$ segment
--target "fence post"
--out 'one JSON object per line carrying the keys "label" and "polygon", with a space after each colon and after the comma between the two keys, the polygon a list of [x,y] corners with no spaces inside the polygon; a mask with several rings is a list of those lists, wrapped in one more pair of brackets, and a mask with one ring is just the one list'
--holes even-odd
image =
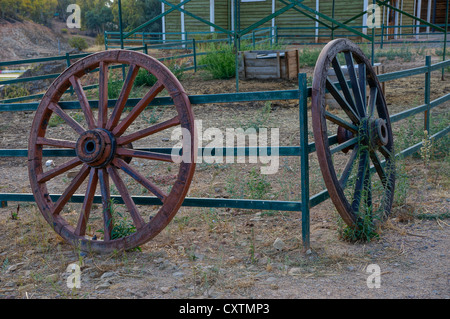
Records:
{"label": "fence post", "polygon": [[[69,53],[66,52],[66,60],[67,68],[69,68],[71,64],[70,57]],[[73,88],[71,85],[69,90],[71,95],[73,95]]]}
{"label": "fence post", "polygon": [[255,48],[255,44],[256,46],[255,39],[255,31],[252,31],[252,46],[254,50]]}
{"label": "fence post", "polygon": [[278,36],[278,27],[279,26],[275,25],[275,43],[277,46],[279,41]]}
{"label": "fence post", "polygon": [[148,54],[148,45],[146,42],[144,45],[144,52],[147,56]]}
{"label": "fence post", "polygon": [[195,38],[192,39],[193,45],[193,56],[194,68],[194,72],[197,72],[197,66],[196,49],[196,43]]}
{"label": "fence post", "polygon": [[108,32],[104,31],[104,36],[105,50],[108,50],[108,42],[107,44],[108,38],[107,33]]}
{"label": "fence post", "polygon": [[300,141],[300,153],[301,175],[301,204],[302,226],[302,239],[304,252],[310,248],[310,218],[309,185],[309,159],[308,136],[308,123],[307,100],[307,77],[305,73],[301,73],[298,75],[299,89],[299,107]]}
{"label": "fence post", "polygon": [[384,39],[384,24],[385,23],[381,24],[381,36],[380,49],[383,49]]}
{"label": "fence post", "polygon": [[431,65],[431,56],[426,56],[426,62],[427,70],[425,74],[425,83],[424,102],[427,107],[425,112],[424,113],[424,128],[430,135],[430,93],[431,77],[431,73],[430,69]]}

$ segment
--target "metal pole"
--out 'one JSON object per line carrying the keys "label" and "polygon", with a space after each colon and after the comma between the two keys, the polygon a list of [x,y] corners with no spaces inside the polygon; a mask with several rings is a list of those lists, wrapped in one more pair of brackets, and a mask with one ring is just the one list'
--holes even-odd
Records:
{"label": "metal pole", "polygon": [[238,21],[237,23],[238,16],[237,11],[238,13],[238,5],[239,1],[237,0],[231,0],[234,1],[234,13],[233,11],[234,19],[234,41],[235,61],[235,70],[236,88],[236,92],[239,92],[239,72],[238,74],[239,69],[239,65],[238,55],[239,51],[238,46]]}
{"label": "metal pole", "polygon": [[[443,61],[445,61],[446,57],[446,52],[447,36],[448,28],[449,10],[449,0],[447,0],[446,5],[446,12],[445,23],[444,40],[443,57]],[[444,80],[445,69],[443,67],[442,70],[442,80]]]}
{"label": "metal pole", "polygon": [[194,72],[197,72],[197,61],[196,46],[196,42],[194,37],[192,40],[193,44],[192,42],[193,48],[193,54],[194,68]]}
{"label": "metal pole", "polygon": [[310,248],[310,218],[309,183],[309,160],[308,137],[308,122],[307,99],[307,78],[306,74],[302,73],[298,75],[299,91],[299,107],[300,141],[300,153],[301,175],[301,204],[302,226],[302,239],[304,252]]}
{"label": "metal pole", "polygon": [[424,118],[424,128],[428,133],[430,136],[430,94],[431,74],[430,68],[431,66],[431,56],[426,56],[426,65],[428,69],[426,73],[425,74],[425,83],[424,102],[426,106],[427,104],[427,110],[425,111]]}
{"label": "metal pole", "polygon": [[[333,0],[332,3],[332,19],[336,18],[335,17],[335,0]],[[333,40],[334,38],[334,23],[332,23],[331,39]]]}
{"label": "metal pole", "polygon": [[124,49],[123,29],[122,19],[122,15],[121,0],[118,0],[118,9],[119,19],[119,23],[120,39],[121,49]]}
{"label": "metal pole", "polygon": [[[371,60],[372,66],[374,65],[375,55],[375,27],[377,26],[373,25],[372,32],[371,50]],[[374,10],[375,9],[376,1],[377,0],[373,0],[373,5],[372,10]],[[375,13],[374,14],[375,16]]]}
{"label": "metal pole", "polygon": [[[122,19],[122,15],[121,0],[119,0],[118,3],[119,24],[120,38],[121,49],[124,49],[123,29]],[[125,81],[125,68],[123,64],[122,65],[122,71],[123,81]]]}

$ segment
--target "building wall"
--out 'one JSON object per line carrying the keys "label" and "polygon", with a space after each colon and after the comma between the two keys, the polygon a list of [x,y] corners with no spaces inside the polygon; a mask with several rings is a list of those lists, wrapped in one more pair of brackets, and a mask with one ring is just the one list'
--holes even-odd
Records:
{"label": "building wall", "polygon": [[[302,41],[308,40],[313,41],[317,39],[322,42],[329,41],[332,31],[294,9],[290,9],[274,19],[276,25],[279,29],[279,34],[297,36]],[[251,1],[240,2],[240,31],[270,15],[273,11],[272,0]],[[372,0],[360,0],[356,1],[346,0],[335,0],[334,7],[334,17],[336,21],[344,22],[354,17],[365,10],[364,5],[372,3]],[[232,17],[232,9],[234,5],[234,0],[214,0],[215,9],[214,11],[215,19],[214,23],[228,30],[233,30]],[[382,7],[382,22],[385,26],[394,25],[396,20],[399,25],[409,26],[416,24],[415,20],[402,14],[394,12],[386,7]],[[185,5],[185,9],[206,20],[210,21],[210,0],[192,0]],[[317,5],[320,12],[332,18],[333,0],[305,0],[301,3],[316,11]],[[180,11],[174,11],[165,17],[166,32],[181,32]],[[209,32],[211,27],[185,14],[185,31],[189,33],[200,31]],[[390,4],[410,14],[417,15],[417,0],[391,0]],[[384,30],[384,34],[393,38],[396,33],[399,39],[401,33],[412,33],[416,28],[409,27],[400,29],[389,28]],[[362,27],[365,18],[361,16],[346,24],[361,32],[365,32]],[[341,27],[335,30],[334,35],[336,37],[355,35],[352,32]],[[275,11],[282,9],[287,5],[275,0]],[[432,0],[437,2],[439,9],[445,4],[445,0]],[[422,13],[427,7],[427,0],[422,0]],[[271,20],[259,27],[269,27],[273,25]],[[179,34],[175,37],[167,34],[166,39],[181,38]],[[318,26],[322,28],[317,31],[305,28]],[[319,17],[321,21],[331,26],[331,22]],[[375,30],[377,35],[381,35],[381,27]],[[303,28],[305,29],[287,30],[282,28],[293,28]],[[313,13],[303,10],[313,17]],[[371,30],[367,29],[367,34],[371,35]],[[171,8],[165,4],[165,10]],[[436,23],[442,22],[440,18]],[[176,4],[178,0],[172,0]],[[194,37],[188,35],[188,39]],[[308,39],[304,38],[309,35]]]}

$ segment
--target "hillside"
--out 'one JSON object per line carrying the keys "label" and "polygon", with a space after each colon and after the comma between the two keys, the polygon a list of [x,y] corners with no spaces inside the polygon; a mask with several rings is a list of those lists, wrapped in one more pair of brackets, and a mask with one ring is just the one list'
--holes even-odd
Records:
{"label": "hillside", "polygon": [[[0,41],[2,48],[0,51],[0,61],[5,61],[29,58],[59,55],[72,50],[67,41],[62,35],[53,31],[48,27],[28,21],[19,22],[19,21],[12,22],[0,19]],[[60,52],[58,48],[58,39],[60,44]]]}

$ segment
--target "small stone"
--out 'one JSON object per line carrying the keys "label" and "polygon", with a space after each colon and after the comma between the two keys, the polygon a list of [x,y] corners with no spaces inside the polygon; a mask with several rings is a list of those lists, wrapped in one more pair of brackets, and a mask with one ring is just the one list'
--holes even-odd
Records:
{"label": "small stone", "polygon": [[173,273],[173,276],[179,278],[183,277],[185,274],[186,273],[179,271],[181,272],[177,272]]}
{"label": "small stone", "polygon": [[159,264],[163,263],[167,260],[165,258],[158,258],[153,261],[157,264]]}
{"label": "small stone", "polygon": [[55,166],[55,164],[53,160],[47,160],[45,164],[47,166],[45,167]]}
{"label": "small stone", "polygon": [[106,289],[110,287],[111,285],[112,284],[108,281],[102,281],[104,282],[100,282],[95,288],[97,290]]}
{"label": "small stone", "polygon": [[59,275],[57,274],[52,274],[45,277],[45,279],[46,281],[51,283],[55,282],[59,279]]}
{"label": "small stone", "polygon": [[27,292],[33,290],[35,288],[34,284],[30,284],[26,285],[18,287],[18,291],[21,292],[25,291]]}
{"label": "small stone", "polygon": [[290,269],[288,273],[289,275],[293,276],[297,276],[301,275],[301,268],[297,267],[294,267]]}
{"label": "small stone", "polygon": [[105,273],[101,275],[100,279],[104,279],[109,278],[116,276],[116,273],[114,272],[105,272]]}
{"label": "small stone", "polygon": [[165,294],[169,292],[170,290],[170,288],[168,287],[161,287],[160,290]]}
{"label": "small stone", "polygon": [[23,265],[25,263],[21,262],[23,263],[18,263],[10,266],[7,268],[6,273],[8,273],[16,271],[19,267]]}
{"label": "small stone", "polygon": [[274,241],[273,246],[274,248],[279,251],[282,250],[285,246],[284,242],[279,238],[278,238]]}

